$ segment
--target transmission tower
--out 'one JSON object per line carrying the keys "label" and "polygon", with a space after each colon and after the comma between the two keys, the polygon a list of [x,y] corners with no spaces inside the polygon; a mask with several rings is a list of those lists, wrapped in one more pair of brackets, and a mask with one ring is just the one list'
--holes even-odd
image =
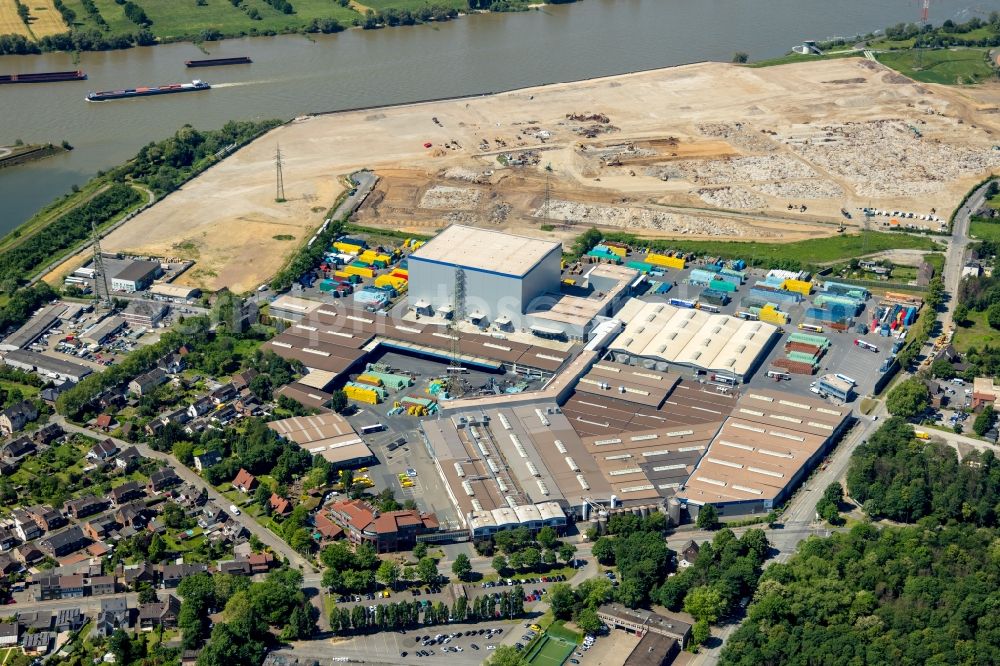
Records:
{"label": "transmission tower", "polygon": [[278,144],[276,148],[276,156],[275,160],[276,166],[276,202],[285,202],[285,196],[282,167],[283,167],[282,159],[280,149],[280,144]]}
{"label": "transmission tower", "polygon": [[862,233],[862,240],[861,257],[866,256],[868,253],[869,234],[873,208],[870,202],[864,211],[864,219]]}
{"label": "transmission tower", "polygon": [[929,14],[930,0],[922,0],[921,17],[921,22],[924,24],[928,23],[929,19]]}
{"label": "transmission tower", "polygon": [[449,327],[449,332],[451,336],[451,364],[448,369],[453,378],[449,390],[456,395],[460,393],[460,376],[462,371],[459,324],[465,318],[465,302],[466,290],[464,269],[456,268],[454,275],[454,285],[452,318]]}
{"label": "transmission tower", "polygon": [[[102,252],[100,244],[100,235],[98,231],[96,221],[92,219],[91,222],[93,256],[93,267],[95,271],[95,289],[98,293],[98,304],[110,308],[112,304],[110,295],[110,291],[105,268],[103,262]],[[103,284],[103,293],[99,288]]]}

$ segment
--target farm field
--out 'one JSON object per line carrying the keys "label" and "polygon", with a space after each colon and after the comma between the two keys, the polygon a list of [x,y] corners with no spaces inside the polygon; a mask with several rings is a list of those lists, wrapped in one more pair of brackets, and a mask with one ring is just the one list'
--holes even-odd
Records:
{"label": "farm field", "polygon": [[31,33],[18,14],[15,0],[0,0],[0,34],[16,34],[31,38]]}
{"label": "farm field", "polygon": [[31,30],[37,38],[63,33],[69,30],[55,6],[53,0],[23,0],[29,9]]}

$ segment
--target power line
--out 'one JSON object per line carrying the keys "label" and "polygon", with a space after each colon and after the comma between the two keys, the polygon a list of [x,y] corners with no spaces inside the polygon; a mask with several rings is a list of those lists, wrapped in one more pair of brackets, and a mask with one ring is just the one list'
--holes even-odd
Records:
{"label": "power line", "polygon": [[[98,302],[110,308],[112,304],[106,270],[103,262],[102,251],[100,243],[100,236],[95,219],[91,221],[92,240],[93,256],[93,265],[95,272],[95,288],[98,292]],[[103,296],[100,292],[100,285],[103,284]]]}
{"label": "power line", "polygon": [[276,155],[275,159],[276,165],[276,202],[285,202],[285,195],[283,177],[283,164],[280,149],[280,144],[278,144],[276,148]]}

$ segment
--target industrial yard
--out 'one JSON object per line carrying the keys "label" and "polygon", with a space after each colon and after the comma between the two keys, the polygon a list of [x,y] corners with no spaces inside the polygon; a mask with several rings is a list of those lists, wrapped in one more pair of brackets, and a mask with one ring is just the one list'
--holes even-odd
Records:
{"label": "industrial yard", "polygon": [[[788,241],[835,234],[840,224],[859,225],[863,206],[883,212],[872,220],[873,227],[940,230],[949,211],[973,183],[1000,164],[1000,151],[994,149],[994,103],[946,88],[912,82],[873,62],[857,59],[836,60],[761,69],[706,63],[471,98],[299,118],[257,140],[113,232],[105,241],[105,249],[198,260],[198,266],[180,281],[213,290],[224,286],[245,292],[271,276],[295,247],[306,242],[344,186],[343,175],[370,167],[380,180],[353,218],[362,225],[430,234],[454,222],[565,241],[591,225],[636,231],[650,236]],[[280,141],[284,164],[285,202],[276,204],[274,151]]]}

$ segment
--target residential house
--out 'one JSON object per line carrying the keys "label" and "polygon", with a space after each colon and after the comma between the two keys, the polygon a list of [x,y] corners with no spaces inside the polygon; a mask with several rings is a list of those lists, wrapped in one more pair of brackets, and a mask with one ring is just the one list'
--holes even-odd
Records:
{"label": "residential house", "polygon": [[12,549],[18,544],[18,540],[10,529],[6,528],[0,528],[0,553],[4,553]]}
{"label": "residential house", "polygon": [[115,464],[117,468],[123,471],[128,472],[134,469],[144,459],[135,446],[130,446],[120,452],[115,460]]}
{"label": "residential house", "polygon": [[1,411],[0,412],[0,434],[7,436],[22,429],[27,423],[33,421],[38,418],[38,413],[33,403],[25,400],[15,404]]}
{"label": "residential house", "polygon": [[81,608],[70,608],[56,611],[54,628],[56,632],[70,631],[74,631],[79,629],[83,626],[85,618],[80,609]]}
{"label": "residential house", "polygon": [[250,382],[260,373],[255,369],[251,368],[247,370],[234,375],[232,383],[235,389],[238,391],[249,387]]}
{"label": "residential house", "polygon": [[169,589],[177,587],[183,578],[207,571],[207,567],[203,564],[185,564],[168,564],[163,566],[161,582],[163,588]]}
{"label": "residential house", "polygon": [[233,405],[225,405],[211,414],[211,421],[220,425],[225,425],[229,423],[237,417],[238,413]]}
{"label": "residential house", "polygon": [[924,379],[923,382],[929,393],[931,406],[935,409],[941,408],[943,402],[947,400],[946,395],[941,385],[938,381],[931,379]]}
{"label": "residential house", "polygon": [[14,532],[21,541],[27,542],[41,537],[44,533],[43,529],[39,527],[33,516],[27,511],[22,509],[15,509],[12,513],[14,521]]}
{"label": "residential house", "polygon": [[0,575],[6,576],[23,570],[23,566],[18,562],[10,554],[4,553],[0,555]]}
{"label": "residential house", "polygon": [[234,542],[239,541],[249,537],[248,533],[241,523],[234,521],[228,521],[223,525],[221,533],[225,537]]}
{"label": "residential house", "polygon": [[247,558],[248,563],[252,574],[267,573],[274,564],[274,559],[271,553],[251,553]]}
{"label": "residential house", "polygon": [[147,507],[143,501],[136,500],[120,506],[115,513],[115,520],[120,524],[124,526],[130,527],[136,530],[145,529],[154,514],[152,510]]}
{"label": "residential house", "polygon": [[200,650],[184,650],[181,655],[181,659],[180,666],[196,666],[198,657],[200,653]]}
{"label": "residential house", "polygon": [[85,495],[80,498],[68,501],[65,506],[66,510],[76,521],[86,517],[100,512],[107,508],[109,502],[93,495]]}
{"label": "residential house", "polygon": [[68,524],[66,518],[58,511],[49,506],[39,506],[35,505],[26,509],[28,514],[42,530],[48,532]]}
{"label": "residential house", "polygon": [[700,550],[699,544],[692,540],[688,540],[679,553],[680,556],[678,562],[679,566],[685,568],[693,565],[698,557]]}
{"label": "residential house", "polygon": [[412,549],[416,544],[416,536],[437,531],[439,524],[434,514],[419,513],[415,510],[407,510],[379,513],[369,504],[360,500],[340,499],[329,508],[330,518],[342,526],[347,533],[351,541],[356,544],[367,543],[380,553]]}
{"label": "residential house", "polygon": [[136,589],[136,586],[141,583],[149,583],[151,584],[155,582],[155,570],[149,565],[144,563],[129,565],[119,565],[120,574],[126,587],[130,589]]}
{"label": "residential house", "polygon": [[83,597],[85,591],[84,578],[82,575],[76,574],[77,575],[61,576],[58,577],[58,583],[60,591],[60,599],[66,599]]}
{"label": "residential house", "polygon": [[234,408],[237,414],[246,417],[253,416],[257,416],[263,413],[263,409],[259,399],[253,395],[249,395],[239,398],[234,404]]}
{"label": "residential house", "polygon": [[0,450],[0,455],[7,460],[14,462],[18,462],[24,457],[36,451],[36,447],[33,441],[26,436],[22,436],[7,443]]}
{"label": "residential house", "polygon": [[109,496],[113,506],[118,507],[129,501],[141,498],[145,496],[145,492],[142,486],[138,482],[130,481],[111,489]]}
{"label": "residential house", "polygon": [[215,465],[221,462],[222,456],[217,450],[209,450],[203,454],[194,456],[194,465],[197,471],[202,472],[206,469]]}
{"label": "residential house", "polygon": [[127,402],[125,393],[118,387],[111,387],[99,396],[98,403],[101,409],[111,409],[109,408],[119,409],[123,407]]}
{"label": "residential house", "polygon": [[234,575],[250,575],[251,573],[249,561],[245,559],[233,559],[235,560],[218,561],[218,569],[219,573]]}
{"label": "residential house", "polygon": [[91,596],[101,596],[115,593],[117,587],[115,577],[110,575],[102,575],[98,576],[94,576],[89,579],[89,588]]}
{"label": "residential house", "polygon": [[111,635],[118,629],[129,629],[131,625],[131,614],[124,596],[101,599],[99,611],[95,620],[95,632],[106,637]]}
{"label": "residential house", "polygon": [[151,631],[156,628],[161,627],[168,629],[176,627],[178,615],[180,610],[180,601],[172,595],[168,594],[164,600],[139,605],[139,628],[143,631]]}
{"label": "residential house", "polygon": [[214,405],[220,405],[237,397],[238,392],[235,386],[231,382],[220,386],[211,392],[209,396]]}
{"label": "residential house", "polygon": [[987,405],[992,406],[996,409],[996,402],[1000,394],[1000,385],[995,384],[993,379],[988,377],[975,377],[973,383],[971,408],[976,411],[979,411]]}
{"label": "residential house", "polygon": [[188,408],[180,408],[164,413],[159,419],[162,424],[166,425],[169,423],[173,423],[177,425],[182,425],[187,422],[192,418],[188,412]]}
{"label": "residential house", "polygon": [[60,532],[53,533],[39,542],[39,548],[48,555],[55,558],[61,557],[80,549],[86,545],[87,539],[80,527],[76,526],[72,526]]}
{"label": "residential house", "polygon": [[206,530],[215,525],[221,523],[225,523],[228,519],[228,515],[212,502],[207,502],[202,509],[202,514],[198,519],[199,526]]}
{"label": "residential house", "polygon": [[22,649],[25,655],[30,656],[42,656],[48,654],[54,639],[54,635],[50,632],[45,631],[32,634],[30,633],[24,635],[22,645]]}
{"label": "residential house", "polygon": [[258,485],[258,481],[255,476],[246,471],[245,469],[241,468],[232,483],[233,487],[243,493],[247,494],[254,491]]}
{"label": "residential house", "polygon": [[95,444],[87,455],[87,458],[97,461],[104,461],[113,457],[120,450],[113,440],[109,439],[105,439]]}
{"label": "residential house", "polygon": [[288,500],[274,493],[272,493],[269,499],[269,505],[273,514],[280,516],[285,516],[291,512],[291,504]]}
{"label": "residential house", "polygon": [[105,432],[112,430],[116,424],[113,415],[106,413],[102,413],[97,416],[94,422],[95,427]]}
{"label": "residential house", "polygon": [[208,396],[203,396],[198,398],[188,407],[187,412],[190,418],[194,419],[202,416],[212,409],[213,405],[212,399]]}
{"label": "residential house", "polygon": [[167,381],[167,373],[162,369],[158,367],[149,371],[134,378],[129,384],[129,390],[133,395],[140,396],[147,395]]}
{"label": "residential house", "polygon": [[333,541],[344,537],[344,530],[338,525],[324,512],[320,511],[315,514],[314,518],[316,530],[320,535],[324,542]]}
{"label": "residential house", "polygon": [[15,622],[9,622],[5,623],[0,623],[0,648],[6,648],[17,647],[19,640],[19,625]]}
{"label": "residential house", "polygon": [[24,544],[18,547],[13,551],[14,559],[27,566],[32,564],[44,558],[45,555],[36,544]]}
{"label": "residential house", "polygon": [[58,575],[46,571],[38,574],[32,575],[29,587],[32,599],[36,601],[43,601],[61,598],[61,590]]}
{"label": "residential house", "polygon": [[155,493],[161,492],[180,483],[181,479],[171,467],[164,467],[150,474],[148,486],[149,491]]}
{"label": "residential house", "polygon": [[83,528],[86,535],[95,541],[101,541],[108,537],[117,530],[118,524],[112,516],[105,515],[96,518],[84,524]]}
{"label": "residential house", "polygon": [[159,360],[158,367],[168,374],[177,374],[183,371],[186,366],[186,359],[178,353],[170,353]]}
{"label": "residential house", "polygon": [[33,631],[38,632],[51,630],[53,622],[53,614],[49,611],[26,611],[17,613],[17,622],[22,632],[29,631]]}
{"label": "residential house", "polygon": [[48,445],[65,434],[64,430],[59,424],[53,423],[48,423],[39,428],[32,436],[36,443],[44,445]]}

